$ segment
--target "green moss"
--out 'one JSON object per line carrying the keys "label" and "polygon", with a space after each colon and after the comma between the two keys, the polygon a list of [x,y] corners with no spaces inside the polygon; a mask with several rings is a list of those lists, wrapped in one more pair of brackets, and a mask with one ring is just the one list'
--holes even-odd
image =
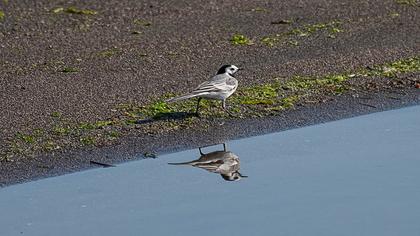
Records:
{"label": "green moss", "polygon": [[16,137],[17,139],[22,141],[28,144],[32,144],[35,143],[36,139],[34,135],[21,133],[22,132],[18,132],[16,135]]}
{"label": "green moss", "polygon": [[113,125],[114,123],[113,121],[109,120],[105,120],[101,121],[97,121],[93,123],[83,122],[78,125],[78,129],[81,130],[91,130],[104,128],[104,127]]}
{"label": "green moss", "polygon": [[234,34],[231,39],[230,42],[231,40],[232,45],[252,45],[253,43],[250,39],[245,36],[241,34]]}
{"label": "green moss", "polygon": [[418,1],[419,0],[395,0],[396,3],[399,4],[403,5],[416,6],[419,4]]}
{"label": "green moss", "polygon": [[92,136],[87,136],[85,137],[81,137],[79,140],[82,145],[86,146],[90,146],[96,144],[96,138]]}
{"label": "green moss", "polygon": [[67,8],[61,7],[57,7],[52,9],[51,12],[55,14],[58,14],[63,12],[66,13],[72,14],[87,15],[94,15],[98,14],[98,12],[93,10],[87,9],[79,9],[75,7],[72,6]]}
{"label": "green moss", "polygon": [[246,88],[240,91],[240,96],[238,97],[238,101],[240,104],[247,105],[255,105],[259,104],[268,105],[273,105],[276,101],[278,95],[278,91],[279,85],[276,83],[272,83],[274,84],[269,84],[257,86]]}
{"label": "green moss", "polygon": [[79,9],[75,7],[69,7],[65,9],[64,8],[64,12],[72,14],[76,14],[89,15],[95,15],[99,12],[93,10],[85,9]]}
{"label": "green moss", "polygon": [[109,120],[105,120],[103,121],[99,121],[95,122],[95,126],[98,130],[98,128],[102,128],[107,126],[111,126],[114,122]]}
{"label": "green moss", "polygon": [[91,123],[83,122],[79,124],[78,129],[83,130],[91,130],[96,129],[95,125]]}
{"label": "green moss", "polygon": [[56,135],[61,135],[59,136],[68,135],[70,133],[71,129],[70,127],[66,126],[62,126],[58,125],[58,126],[53,127],[53,133]]}
{"label": "green moss", "polygon": [[[175,113],[182,110],[182,111],[187,112],[191,112],[194,106],[193,104],[195,104],[194,100],[188,100],[184,102],[178,103],[173,103],[169,104],[161,100],[159,100],[149,105],[141,107],[137,112],[137,116],[143,118],[161,119],[164,118],[176,118],[176,114],[173,113]],[[205,107],[205,102],[202,103],[203,107]]]}
{"label": "green moss", "polygon": [[290,40],[289,39],[288,44],[294,46],[298,46],[299,44],[299,42],[295,40]]}
{"label": "green moss", "polygon": [[264,8],[260,7],[255,7],[257,8],[252,8],[251,11],[254,12],[268,12],[268,10]]}
{"label": "green moss", "polygon": [[158,102],[151,105],[148,110],[150,112],[153,114],[159,114],[172,112],[172,110],[173,109],[169,108],[168,104],[162,101],[158,101]]}
{"label": "green moss", "polygon": [[401,60],[386,64],[386,65],[382,67],[382,72],[385,76],[389,77],[393,77],[398,73],[406,73],[420,71],[420,57],[414,57],[416,58],[404,59],[406,60]]}
{"label": "green moss", "polygon": [[350,78],[347,74],[338,74],[336,75],[329,75],[321,77],[305,77],[297,76],[293,77],[290,81],[286,82],[282,87],[285,89],[293,91],[307,91],[315,89],[322,87],[334,86],[338,85],[347,80]]}
{"label": "green moss", "polygon": [[120,137],[121,135],[119,132],[115,131],[109,131],[106,133],[107,139],[112,140],[114,140]]}
{"label": "green moss", "polygon": [[65,68],[61,70],[61,72],[66,73],[74,73],[79,72],[79,69],[70,67],[65,67]]}
{"label": "green moss", "polygon": [[397,74],[406,73],[416,72],[420,71],[420,56],[399,60],[379,66],[375,66],[369,69],[364,69],[360,71],[357,75],[364,76],[378,76],[387,77],[391,78],[396,76]]}
{"label": "green moss", "polygon": [[144,26],[150,26],[153,24],[150,22],[145,20],[139,19],[135,19],[133,22],[134,24]]}
{"label": "green moss", "polygon": [[15,140],[13,141],[9,144],[9,150],[10,148],[9,153],[11,153],[12,155],[15,154],[23,154],[25,153],[25,149],[23,148],[21,144],[20,144]]}
{"label": "green moss", "polygon": [[51,117],[57,118],[61,118],[62,114],[59,112],[56,111],[51,113]]}
{"label": "green moss", "polygon": [[99,56],[104,57],[108,57],[108,58],[113,56],[121,52],[121,50],[117,48],[110,48],[112,49],[107,49],[102,51],[98,53]]}
{"label": "green moss", "polygon": [[396,12],[393,12],[389,14],[391,18],[396,18],[400,16],[400,14]]}
{"label": "green moss", "polygon": [[125,120],[125,124],[128,125],[134,125],[138,123],[138,119],[127,119],[129,120]]}
{"label": "green moss", "polygon": [[343,30],[341,27],[342,23],[338,20],[334,20],[334,21],[323,23],[307,24],[301,27],[291,29],[285,33],[281,33],[270,36],[265,36],[260,39],[261,42],[266,45],[271,47],[277,44],[282,43],[286,43],[293,46],[298,46],[300,38],[309,37],[318,33],[322,32],[326,32],[327,36],[331,38],[336,38],[337,34],[343,32]]}
{"label": "green moss", "polygon": [[261,42],[266,45],[271,47],[278,43],[281,39],[280,35],[275,35],[277,36],[266,36],[262,38],[261,37]]}
{"label": "green moss", "polygon": [[292,35],[296,35],[302,37],[310,36],[311,35],[319,31],[327,30],[328,31],[330,36],[332,35],[336,35],[338,33],[343,31],[340,27],[342,22],[335,20],[330,22],[324,23],[308,24],[303,26],[302,28],[292,29],[288,34]]}
{"label": "green moss", "polygon": [[329,28],[328,31],[329,32],[328,36],[331,38],[336,38],[336,35],[341,32],[342,32],[344,31],[340,28],[334,26],[334,27]]}
{"label": "green moss", "polygon": [[55,143],[51,140],[47,140],[43,145],[43,147],[42,147],[44,151],[49,152],[60,149],[61,147]]}
{"label": "green moss", "polygon": [[62,7],[59,7],[52,9],[51,12],[56,14],[60,13],[64,11],[64,8]]}
{"label": "green moss", "polygon": [[295,95],[293,96],[286,97],[281,100],[282,105],[285,109],[293,107],[295,103],[299,100],[300,96]]}
{"label": "green moss", "polygon": [[5,14],[1,9],[0,11],[0,21],[1,21],[5,18]]}

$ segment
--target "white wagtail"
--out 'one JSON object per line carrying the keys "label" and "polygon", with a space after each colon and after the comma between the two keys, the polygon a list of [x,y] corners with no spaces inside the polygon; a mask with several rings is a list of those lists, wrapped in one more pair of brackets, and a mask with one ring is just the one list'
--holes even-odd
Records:
{"label": "white wagtail", "polygon": [[166,102],[174,102],[191,98],[198,97],[198,100],[196,109],[196,113],[198,116],[199,105],[202,98],[209,99],[221,100],[223,109],[226,110],[226,99],[233,94],[236,90],[238,86],[238,81],[232,76],[240,69],[234,65],[223,65],[218,71],[216,75],[212,77],[209,81],[202,83],[192,91],[190,93],[177,97],[166,100]]}
{"label": "white wagtail", "polygon": [[207,170],[207,171],[220,174],[224,180],[229,181],[236,181],[249,176],[244,176],[239,172],[240,168],[240,162],[239,157],[230,151],[226,151],[226,145],[223,143],[224,149],[223,151],[216,151],[205,154],[199,149],[201,157],[196,160],[188,162],[176,163],[167,163],[173,165],[189,165]]}

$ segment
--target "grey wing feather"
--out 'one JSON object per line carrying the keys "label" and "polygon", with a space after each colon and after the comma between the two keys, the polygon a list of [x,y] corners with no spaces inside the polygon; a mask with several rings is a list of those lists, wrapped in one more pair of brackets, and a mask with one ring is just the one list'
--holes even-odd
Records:
{"label": "grey wing feather", "polygon": [[236,85],[235,80],[234,78],[218,78],[216,77],[209,81],[207,81],[199,85],[195,90],[191,92],[193,94],[211,92],[228,91],[234,89]]}
{"label": "grey wing feather", "polygon": [[236,89],[237,85],[237,82],[235,78],[231,77],[226,77],[226,75],[216,75],[208,81],[204,82],[199,85],[191,92],[182,96],[173,98],[166,100],[166,102],[173,102],[190,98],[213,92],[219,92],[230,91]]}

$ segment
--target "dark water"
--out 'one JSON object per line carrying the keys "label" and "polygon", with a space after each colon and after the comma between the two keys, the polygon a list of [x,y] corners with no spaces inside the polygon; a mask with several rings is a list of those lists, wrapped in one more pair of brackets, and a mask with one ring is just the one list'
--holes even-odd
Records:
{"label": "dark water", "polygon": [[[197,164],[199,167],[168,165],[167,162],[187,162],[201,157],[198,149],[166,155],[153,159],[130,162],[115,167],[92,170],[0,189],[0,236],[25,235],[217,235],[359,235],[373,236],[398,235],[420,235],[420,106],[417,106],[278,133],[229,142],[226,149],[232,152],[228,159],[223,155],[212,156]],[[227,166],[223,173],[230,176],[237,172],[250,177],[228,182],[218,173],[210,173],[223,163]],[[223,149],[223,144],[201,150],[206,154],[210,152]]]}

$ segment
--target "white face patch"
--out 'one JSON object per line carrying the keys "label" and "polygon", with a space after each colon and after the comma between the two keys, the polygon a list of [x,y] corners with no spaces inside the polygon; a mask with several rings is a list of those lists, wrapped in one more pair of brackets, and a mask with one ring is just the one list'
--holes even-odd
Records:
{"label": "white face patch", "polygon": [[240,69],[234,65],[231,65],[228,69],[228,73],[231,74],[237,73],[236,72]]}
{"label": "white face patch", "polygon": [[239,68],[237,66],[233,65],[230,67],[233,68],[235,72],[239,70]]}

